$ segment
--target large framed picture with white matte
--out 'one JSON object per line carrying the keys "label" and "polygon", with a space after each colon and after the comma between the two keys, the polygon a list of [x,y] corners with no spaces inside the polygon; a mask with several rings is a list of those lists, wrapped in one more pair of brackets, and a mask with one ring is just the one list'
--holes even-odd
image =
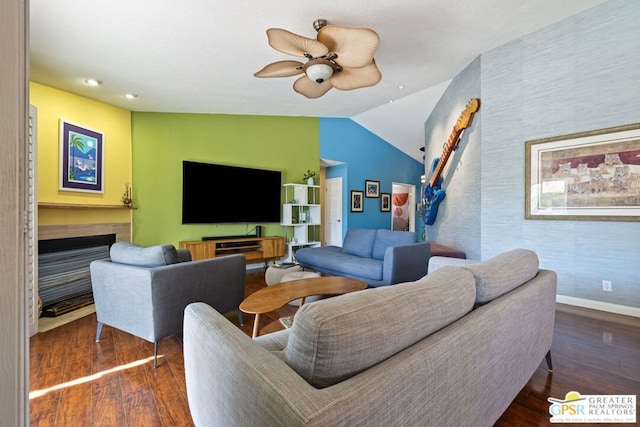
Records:
{"label": "large framed picture with white matte", "polygon": [[628,221],[640,221],[640,124],[627,125],[525,142],[525,219]]}
{"label": "large framed picture with white matte", "polygon": [[60,119],[60,190],[104,193],[104,171],[103,167],[104,133],[93,130]]}

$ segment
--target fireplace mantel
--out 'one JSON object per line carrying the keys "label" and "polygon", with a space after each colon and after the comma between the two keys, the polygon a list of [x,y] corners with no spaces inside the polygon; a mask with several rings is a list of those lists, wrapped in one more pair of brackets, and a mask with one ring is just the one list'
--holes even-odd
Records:
{"label": "fireplace mantel", "polygon": [[117,242],[131,242],[131,223],[127,222],[119,223],[100,223],[78,224],[50,225],[39,225],[38,230],[38,240],[56,239],[61,238],[90,236],[106,234],[115,234]]}
{"label": "fireplace mantel", "polygon": [[38,208],[55,209],[136,209],[133,207],[129,207],[122,205],[116,205],[94,204],[77,204],[57,203],[53,203],[42,202],[38,203]]}

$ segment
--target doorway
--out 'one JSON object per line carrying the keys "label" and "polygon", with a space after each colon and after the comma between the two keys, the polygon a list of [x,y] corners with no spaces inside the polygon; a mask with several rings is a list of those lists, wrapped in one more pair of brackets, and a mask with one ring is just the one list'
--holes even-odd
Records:
{"label": "doorway", "polygon": [[392,183],[392,202],[391,229],[395,231],[408,231],[415,232],[415,185],[400,183]]}
{"label": "doorway", "polygon": [[324,240],[323,245],[342,246],[342,177],[325,179],[325,192],[324,209],[325,225]]}

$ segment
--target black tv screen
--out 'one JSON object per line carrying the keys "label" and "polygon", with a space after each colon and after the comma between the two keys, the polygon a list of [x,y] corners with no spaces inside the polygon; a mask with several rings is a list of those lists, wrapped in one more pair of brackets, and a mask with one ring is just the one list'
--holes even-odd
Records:
{"label": "black tv screen", "polygon": [[276,171],[188,161],[183,161],[182,224],[229,223],[272,223],[280,221],[281,194],[281,171]]}

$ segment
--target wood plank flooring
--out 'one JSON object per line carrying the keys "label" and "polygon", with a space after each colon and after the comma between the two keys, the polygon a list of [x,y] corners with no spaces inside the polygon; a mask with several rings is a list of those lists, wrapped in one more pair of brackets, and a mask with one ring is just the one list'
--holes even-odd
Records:
{"label": "wood plank flooring", "polygon": [[[96,316],[92,314],[31,338],[30,375],[30,417],[32,426],[193,426],[188,407],[184,372],[181,336],[170,337],[159,343],[159,367],[152,370],[153,344],[106,326],[99,343],[95,343]],[[552,350],[554,371],[550,376],[543,361],[529,382],[498,421],[495,426],[550,426],[547,397],[563,398],[568,391],[578,391],[584,394],[640,394],[640,319],[558,305],[554,342]],[[265,286],[263,270],[254,270],[247,273],[246,296]],[[280,317],[293,314],[298,307],[288,306],[278,312],[262,316],[261,328]],[[254,316],[244,315],[243,331],[250,337]],[[239,324],[233,312],[227,316],[235,325]]]}

